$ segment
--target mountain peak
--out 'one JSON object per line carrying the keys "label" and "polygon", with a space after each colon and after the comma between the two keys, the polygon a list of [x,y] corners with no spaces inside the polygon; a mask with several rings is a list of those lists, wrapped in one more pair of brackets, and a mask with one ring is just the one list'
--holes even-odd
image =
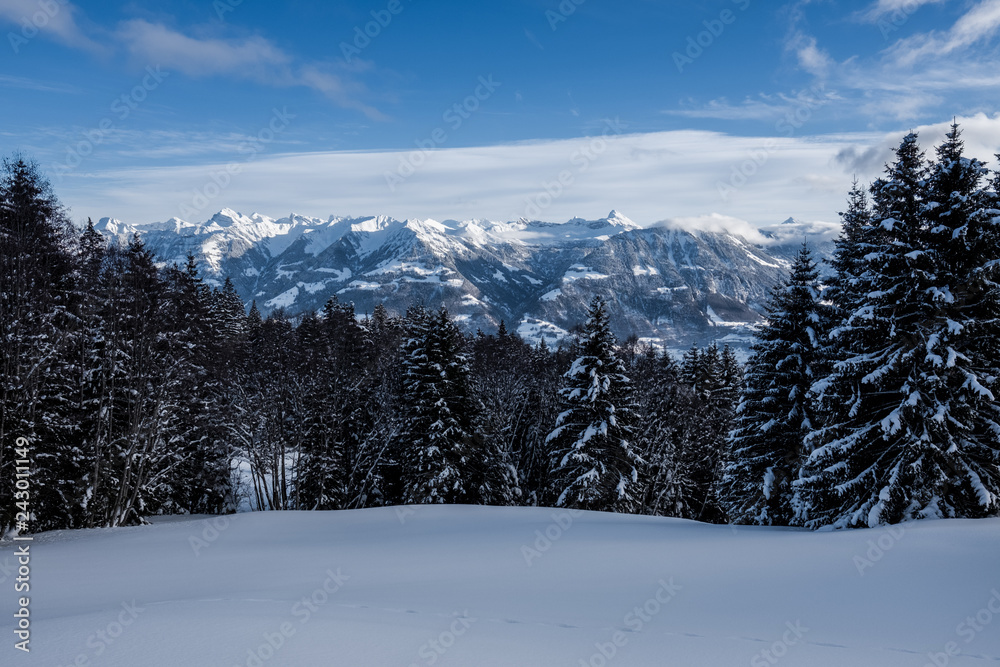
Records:
{"label": "mountain peak", "polygon": [[117,219],[109,217],[102,217],[98,222],[93,224],[94,230],[107,235],[115,236],[134,233],[135,227],[127,224]]}
{"label": "mountain peak", "polygon": [[606,219],[610,224],[623,227],[627,229],[637,229],[641,227],[639,225],[617,210],[612,210],[608,215]]}

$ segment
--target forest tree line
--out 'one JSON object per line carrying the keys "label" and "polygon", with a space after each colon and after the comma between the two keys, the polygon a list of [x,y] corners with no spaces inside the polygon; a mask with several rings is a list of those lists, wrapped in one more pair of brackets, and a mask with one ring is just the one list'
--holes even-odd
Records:
{"label": "forest tree line", "polygon": [[[730,349],[692,349],[681,363],[630,340],[620,344],[612,336],[604,304],[592,303],[590,320],[571,343],[557,349],[530,345],[501,325],[497,333],[464,334],[445,309],[412,308],[400,315],[379,308],[360,318],[352,306],[332,298],[321,311],[290,319],[280,310],[263,319],[254,303],[248,312],[229,280],[219,289],[206,284],[195,265],[161,267],[139,237],[120,247],[88,226],[80,232],[71,225],[47,182],[32,163],[17,158],[6,161],[0,191],[0,324],[3,338],[0,347],[0,533],[15,528],[15,439],[31,441],[31,530],[127,525],[157,514],[230,512],[242,502],[256,509],[343,509],[414,503],[464,503],[565,506],[725,521],[714,487],[740,386],[741,369]],[[586,434],[585,447],[573,447]]]}
{"label": "forest tree line", "polygon": [[248,313],[230,281],[215,289],[202,279],[192,257],[185,267],[159,267],[138,236],[122,247],[109,242],[91,227],[75,231],[38,168],[20,158],[6,160],[0,191],[0,503],[0,534],[16,527],[14,442],[21,436],[32,442],[32,530],[133,524],[153,514],[229,512],[243,502],[255,509],[348,509],[414,503],[541,505],[768,525],[859,527],[938,517],[983,517],[1000,513],[1000,206],[999,175],[964,153],[959,128],[955,125],[929,162],[910,133],[880,180],[852,188],[828,279],[822,281],[809,249],[804,246],[786,282],[774,291],[745,371],[729,348],[692,348],[680,359],[612,335],[606,304],[595,298],[584,323],[557,349],[529,344],[501,325],[496,333],[465,334],[446,310],[416,306],[396,315],[380,307],[361,317],[334,296],[319,313],[260,315],[254,303]]}

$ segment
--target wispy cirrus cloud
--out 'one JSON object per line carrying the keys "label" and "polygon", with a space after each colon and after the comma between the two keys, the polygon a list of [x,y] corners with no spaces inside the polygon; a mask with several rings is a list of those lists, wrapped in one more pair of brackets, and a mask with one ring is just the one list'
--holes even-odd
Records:
{"label": "wispy cirrus cloud", "polygon": [[67,1],[55,1],[43,7],[37,0],[0,0],[0,18],[18,26],[24,31],[29,26],[61,43],[74,48],[78,48],[94,53],[106,53],[108,48],[92,38],[88,33],[98,30],[85,20],[79,8]]}
{"label": "wispy cirrus cloud", "polygon": [[690,101],[683,108],[663,110],[665,114],[689,118],[727,120],[742,121],[740,120],[773,121],[783,117],[804,105],[813,105],[820,101],[824,103],[838,99],[837,93],[817,88],[812,90],[798,91],[790,94],[782,93],[771,95],[761,93],[755,97],[749,97],[738,103],[731,103],[727,98],[719,98],[699,106]]}
{"label": "wispy cirrus cloud", "polygon": [[996,35],[1000,25],[1000,0],[983,0],[962,16],[947,30],[919,34],[900,40],[887,51],[887,56],[898,65],[911,66],[924,60],[948,56],[984,41]]}
{"label": "wispy cirrus cloud", "polygon": [[20,77],[0,74],[0,87],[13,88],[17,88],[42,92],[63,93],[76,93],[81,92],[79,88],[70,84],[58,83],[53,83]]}
{"label": "wispy cirrus cloud", "polygon": [[[774,138],[777,147],[748,183],[725,201],[715,195],[719,183],[729,180],[731,166],[742,164],[769,142],[766,137],[744,137],[718,132],[685,130],[606,136],[603,151],[581,172],[572,171],[575,157],[594,146],[591,138],[520,142],[515,144],[443,149],[427,152],[423,168],[392,192],[383,177],[411,154],[404,151],[344,151],[298,152],[295,145],[283,145],[284,153],[264,154],[242,165],[224,194],[203,214],[205,219],[222,206],[279,217],[291,211],[319,216],[384,214],[396,217],[511,220],[523,216],[530,196],[553,186],[567,169],[574,175],[537,217],[558,222],[574,217],[598,218],[617,208],[644,226],[667,220],[693,228],[730,231],[756,239],[749,230],[775,225],[787,217],[817,222],[813,234],[830,234],[854,177],[865,183],[877,178],[907,130]],[[97,170],[84,175],[69,174],[60,193],[77,218],[112,216],[134,223],[156,222],[180,214],[180,206],[226,164],[224,159],[209,154],[203,162],[144,168]],[[990,162],[1000,142],[1000,114],[959,117],[968,154]],[[194,142],[214,146],[225,156],[241,135],[162,137],[163,148]],[[913,127],[928,154],[943,140],[948,122]]]}
{"label": "wispy cirrus cloud", "polygon": [[[277,87],[304,87],[314,90],[339,106],[358,111],[372,119],[385,119],[384,113],[362,100],[366,94],[365,87],[350,77],[359,67],[349,72],[328,63],[302,61],[260,35],[234,37],[223,34],[204,35],[178,29],[164,23],[138,19],[124,20],[111,29],[95,25],[86,19],[79,7],[66,0],[53,1],[44,21],[32,19],[41,11],[37,0],[0,0],[0,19],[16,25],[27,21],[42,33],[67,46],[105,55],[119,51],[142,65],[153,63],[171,72],[178,72],[191,77],[223,76],[252,80],[262,85]],[[215,26],[209,30],[225,29]]]}
{"label": "wispy cirrus cloud", "polygon": [[858,18],[863,21],[874,23],[892,16],[901,12],[909,15],[914,13],[923,6],[933,4],[940,4],[946,0],[878,0],[871,7],[857,14]]}
{"label": "wispy cirrus cloud", "polygon": [[204,76],[227,74],[261,78],[278,68],[287,67],[292,61],[291,57],[262,37],[254,36],[239,39],[197,38],[184,34],[161,23],[151,23],[141,18],[121,23],[115,33],[132,56],[144,62],[153,62],[191,76]]}
{"label": "wispy cirrus cloud", "polygon": [[116,32],[129,54],[138,61],[156,63],[165,69],[178,71],[193,77],[216,76],[231,76],[253,80],[266,85],[283,87],[302,86],[315,90],[339,106],[356,110],[373,119],[385,119],[384,114],[359,100],[364,88],[318,63],[300,63],[292,56],[265,38],[257,36],[235,38],[195,37],[160,23],[152,23],[140,18],[121,23]]}
{"label": "wispy cirrus cloud", "polygon": [[[838,62],[808,29],[807,15],[816,0],[798,0],[788,6],[789,28],[785,41],[785,50],[794,55],[799,70],[840,93],[842,113],[860,113],[875,127],[886,122],[927,122],[946,105],[956,105],[943,110],[945,114],[971,115],[979,111],[992,111],[1000,101],[999,81],[1000,63],[996,50],[988,47],[1000,32],[1000,0],[979,0],[966,5],[949,27],[909,34],[876,53],[856,53]],[[905,21],[925,6],[943,4],[943,0],[878,0],[854,17],[865,22],[898,21],[901,13]]]}
{"label": "wispy cirrus cloud", "polygon": [[797,0],[785,8],[789,18],[789,31],[785,38],[784,45],[786,51],[792,53],[796,57],[799,67],[817,78],[823,78],[836,64],[829,54],[819,46],[817,39],[809,33],[806,27],[806,8],[815,0]]}
{"label": "wispy cirrus cloud", "polygon": [[[862,136],[782,138],[780,146],[750,184],[725,201],[716,196],[717,184],[729,178],[730,165],[739,163],[761,147],[763,138],[686,130],[603,137],[603,149],[583,171],[575,171],[574,158],[593,150],[594,138],[520,142],[513,144],[442,149],[426,153],[424,166],[401,186],[390,192],[384,177],[409,155],[407,151],[319,152],[262,155],[244,165],[215,206],[280,216],[292,211],[324,216],[332,214],[386,214],[401,218],[469,219],[484,218],[511,220],[525,215],[531,196],[553,186],[567,170],[574,176],[539,214],[542,219],[560,221],[576,216],[598,218],[617,208],[638,222],[648,225],[670,217],[694,218],[713,213],[759,226],[788,218],[834,220],[850,184],[850,175],[833,158],[846,146],[865,143]],[[152,222],[180,214],[180,206],[224,164],[214,162],[161,168],[97,171],[84,176],[67,175],[62,196],[77,216],[113,216],[132,222]]]}

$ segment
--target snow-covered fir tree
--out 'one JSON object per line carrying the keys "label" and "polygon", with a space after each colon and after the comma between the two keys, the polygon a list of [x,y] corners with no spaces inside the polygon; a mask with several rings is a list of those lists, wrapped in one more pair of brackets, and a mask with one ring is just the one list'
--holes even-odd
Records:
{"label": "snow-covered fir tree", "polygon": [[636,420],[635,441],[637,449],[644,462],[645,480],[639,513],[692,519],[698,516],[705,502],[706,490],[699,487],[700,472],[696,463],[701,457],[692,455],[709,447],[711,429],[708,425],[701,400],[688,385],[680,381],[680,366],[668,355],[649,350],[636,358],[635,363],[628,369],[636,388],[636,413],[642,417]]}
{"label": "snow-covered fir tree", "polygon": [[945,450],[945,467],[951,472],[942,501],[941,516],[978,517],[1000,513],[1000,406],[996,401],[1000,388],[1000,224],[997,193],[989,187],[989,172],[981,161],[964,156],[959,126],[954,123],[944,143],[936,149],[937,157],[927,182],[926,211],[929,244],[936,249],[935,282],[930,292],[932,319],[927,323],[926,358],[932,368],[926,371],[929,388],[921,398],[927,403],[927,413],[933,413],[928,429],[929,439]]}
{"label": "snow-covered fir tree", "polygon": [[241,340],[246,334],[247,324],[245,305],[239,296],[231,279],[226,276],[222,289],[213,292],[211,303],[211,316],[215,326],[224,340],[228,342]]}
{"label": "snow-covered fir tree", "polygon": [[730,522],[766,525],[788,525],[793,517],[792,482],[798,478],[805,453],[804,438],[818,426],[810,393],[811,386],[826,373],[820,346],[829,323],[829,308],[821,302],[817,268],[808,247],[804,245],[785,284],[775,289],[767,308],[767,322],[758,333],[746,367],[745,384],[728,447],[729,451],[720,486],[720,495]]}
{"label": "snow-covered fir tree", "polygon": [[312,318],[315,334],[303,340],[305,319],[297,329],[304,346],[301,371],[306,383],[304,406],[304,429],[302,447],[296,467],[296,505],[303,509],[339,509],[347,506],[361,447],[371,428],[369,365],[371,361],[367,332],[358,322],[352,304],[342,304],[333,296],[324,307],[322,320]]}
{"label": "snow-covered fir tree", "polygon": [[985,173],[980,162],[962,157],[957,128],[953,129],[933,166],[928,166],[913,133],[904,139],[885,177],[872,185],[872,225],[864,234],[868,246],[857,282],[856,301],[843,304],[844,320],[831,332],[837,353],[831,375],[816,384],[830,421],[808,440],[814,447],[798,486],[801,499],[800,520],[811,526],[872,526],[928,517],[983,516],[997,511],[1000,494],[997,411],[994,395],[997,362],[995,336],[996,291],[994,272],[998,257],[992,211],[987,206],[994,195],[984,190]]}
{"label": "snow-covered fir tree", "polygon": [[73,248],[74,238],[66,214],[48,183],[34,163],[19,156],[4,160],[0,172],[0,537],[15,524],[15,442],[19,436],[34,442],[32,457],[35,476],[31,489],[32,527],[44,529],[74,522],[78,516],[79,476],[85,465],[78,441],[70,393],[78,377],[67,351],[78,347],[82,333],[75,322],[76,298]]}
{"label": "snow-covered fir tree", "polygon": [[409,315],[409,337],[403,348],[404,381],[402,426],[398,438],[403,502],[417,504],[476,503],[491,495],[489,466],[493,463],[485,455],[483,440],[475,428],[480,409],[471,394],[469,358],[463,336],[443,306],[437,313],[415,308]]}
{"label": "snow-covered fir tree", "polygon": [[836,241],[833,257],[828,261],[834,272],[824,291],[824,299],[830,302],[833,308],[840,310],[832,313],[833,317],[843,317],[845,312],[852,312],[852,305],[859,299],[860,280],[865,270],[864,259],[870,249],[869,238],[873,231],[871,216],[870,201],[867,193],[855,179],[848,197],[848,208],[840,214],[843,230]]}
{"label": "snow-covered fir tree", "polygon": [[641,490],[640,470],[642,463],[633,443],[635,437],[632,386],[622,361],[615,353],[616,341],[610,329],[606,305],[598,296],[591,303],[579,345],[579,355],[564,376],[566,383],[562,390],[563,409],[547,439],[551,452],[552,470],[551,474],[552,496],[557,506],[602,511],[633,512],[638,507]]}
{"label": "snow-covered fir tree", "polygon": [[[507,480],[498,488],[506,493],[493,496],[491,503],[501,505],[512,505],[535,500],[523,496],[521,486],[522,480],[530,484],[542,475],[547,465],[543,441],[547,434],[541,414],[550,404],[544,385],[550,360],[540,357],[532,347],[506,329],[505,323],[501,321],[496,335],[486,335],[480,332],[472,343],[472,388],[483,408],[481,424],[489,449],[497,458],[498,473],[504,474]],[[526,373],[524,368],[532,368],[533,372]]]}

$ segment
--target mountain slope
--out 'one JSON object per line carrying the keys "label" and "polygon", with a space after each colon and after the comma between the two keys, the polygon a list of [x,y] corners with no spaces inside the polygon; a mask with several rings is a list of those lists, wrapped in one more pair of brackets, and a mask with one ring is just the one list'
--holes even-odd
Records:
{"label": "mountain slope", "polygon": [[354,303],[359,313],[370,312],[378,302],[397,313],[418,302],[433,307],[444,305],[469,328],[493,329],[501,319],[516,325],[522,336],[536,340],[544,336],[552,344],[583,320],[587,304],[597,293],[609,300],[618,336],[636,335],[674,348],[721,338],[738,345],[747,339],[746,328],[758,322],[770,289],[782,280],[803,237],[811,237],[821,254],[828,252],[835,226],[806,225],[790,220],[763,232],[757,244],[729,233],[687,230],[666,226],[643,228],[616,211],[598,220],[574,219],[562,224],[522,220],[512,222],[405,220],[381,217],[317,219],[293,214],[279,220],[224,209],[202,224],[175,219],[137,228],[106,217],[96,225],[100,232],[120,240],[138,232],[163,262],[180,264],[193,252],[210,281],[219,282],[228,275],[247,303],[254,299],[264,313],[282,308],[291,314],[319,308],[332,296]]}

